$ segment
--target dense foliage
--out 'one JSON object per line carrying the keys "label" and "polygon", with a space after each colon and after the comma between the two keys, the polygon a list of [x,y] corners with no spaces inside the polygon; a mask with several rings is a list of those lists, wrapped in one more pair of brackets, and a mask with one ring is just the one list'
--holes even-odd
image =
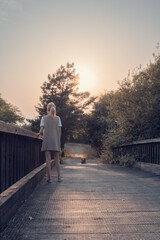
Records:
{"label": "dense foliage", "polygon": [[0,120],[5,122],[8,123],[15,124],[22,123],[24,119],[19,109],[11,104],[6,102],[1,96],[0,94]]}
{"label": "dense foliage", "polygon": [[149,64],[145,69],[140,69],[135,73],[131,75],[128,75],[128,77],[119,83],[119,88],[115,91],[101,95],[97,103],[95,103],[94,109],[90,115],[89,121],[88,130],[91,140],[92,146],[96,147],[98,152],[101,154],[108,154],[108,149],[120,144],[130,142],[130,141],[144,139],[160,137],[160,56],[155,56],[154,62]]}
{"label": "dense foliage", "polygon": [[108,107],[107,109],[108,104],[107,97],[101,96],[98,101],[94,103],[94,107],[93,110],[89,115],[87,121],[87,126],[90,142],[93,148],[96,148],[97,150],[98,155],[101,153],[104,139],[106,132],[107,134],[108,126],[107,120],[108,116]]}

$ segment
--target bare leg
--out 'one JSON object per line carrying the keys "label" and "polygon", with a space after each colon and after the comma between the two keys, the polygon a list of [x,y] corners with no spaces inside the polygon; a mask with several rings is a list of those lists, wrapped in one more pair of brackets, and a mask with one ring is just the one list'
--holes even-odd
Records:
{"label": "bare leg", "polygon": [[51,157],[51,153],[48,151],[45,152],[46,164],[46,170],[48,177],[49,182],[51,179],[51,162],[50,164]]}
{"label": "bare leg", "polygon": [[59,152],[54,152],[54,158],[57,172],[58,176],[58,180],[61,180],[60,168],[59,159]]}

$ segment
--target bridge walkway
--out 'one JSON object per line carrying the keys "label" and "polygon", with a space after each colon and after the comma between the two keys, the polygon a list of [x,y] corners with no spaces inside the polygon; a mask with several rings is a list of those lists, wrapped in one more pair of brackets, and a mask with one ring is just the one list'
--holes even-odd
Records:
{"label": "bridge walkway", "polygon": [[80,158],[68,158],[65,165],[61,165],[61,168],[64,182],[58,183],[57,180],[55,168],[52,169],[52,175],[53,181],[50,185],[46,181],[46,177],[41,181],[32,194],[23,204],[17,212],[4,231],[0,236],[2,240],[25,240],[23,239],[33,240],[37,239],[42,240],[73,240],[91,239],[104,240],[156,240],[160,239],[160,177],[150,173],[144,172],[140,170],[109,165],[100,164],[95,160],[87,159],[87,164],[81,164]]}

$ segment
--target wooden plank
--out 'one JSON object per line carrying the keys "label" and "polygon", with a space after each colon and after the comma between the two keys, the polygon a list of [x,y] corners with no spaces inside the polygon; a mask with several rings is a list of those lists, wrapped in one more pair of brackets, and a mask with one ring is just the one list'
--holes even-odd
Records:
{"label": "wooden plank", "polygon": [[14,135],[11,136],[10,134],[10,187],[12,185],[14,181],[13,180],[14,175],[13,175],[14,161]]}
{"label": "wooden plank", "polygon": [[11,133],[13,134],[26,136],[30,137],[37,138],[37,134],[31,131],[24,129],[20,127],[14,126],[10,124],[8,124],[2,121],[0,121],[0,132],[4,132]]}
{"label": "wooden plank", "polygon": [[1,167],[0,176],[0,190],[1,192],[5,190],[6,189],[5,186],[6,177],[5,172],[5,134],[3,133],[4,134],[0,134],[0,163]]}
{"label": "wooden plank", "polygon": [[10,146],[9,137],[7,134],[5,142],[5,188],[8,188],[9,186],[9,181],[10,175],[9,173],[10,169],[9,154],[9,148]]}
{"label": "wooden plank", "polygon": [[160,142],[160,138],[155,138],[153,139],[149,139],[137,141],[134,141],[133,144],[140,144],[151,143]]}

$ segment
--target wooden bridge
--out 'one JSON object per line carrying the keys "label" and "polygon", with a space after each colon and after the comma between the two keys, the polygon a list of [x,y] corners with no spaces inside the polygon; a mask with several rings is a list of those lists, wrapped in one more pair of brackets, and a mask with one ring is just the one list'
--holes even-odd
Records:
{"label": "wooden bridge", "polygon": [[0,236],[1,240],[8,239],[16,240],[31,239],[101,239],[123,240],[134,239],[149,240],[160,239],[160,207],[159,203],[160,195],[160,176],[159,172],[160,160],[160,139],[156,139],[138,142],[132,144],[124,145],[114,149],[115,156],[121,156],[129,153],[136,154],[137,165],[152,170],[147,172],[134,168],[127,168],[111,165],[102,164],[95,159],[87,159],[86,164],[81,164],[81,160],[78,156],[66,159],[66,163],[61,166],[63,178],[63,182],[58,183],[55,168],[52,169],[52,174],[53,182],[50,184],[46,183],[44,157],[40,151],[41,141],[34,133],[0,122],[0,187],[1,191],[0,202],[0,227],[1,231]]}

